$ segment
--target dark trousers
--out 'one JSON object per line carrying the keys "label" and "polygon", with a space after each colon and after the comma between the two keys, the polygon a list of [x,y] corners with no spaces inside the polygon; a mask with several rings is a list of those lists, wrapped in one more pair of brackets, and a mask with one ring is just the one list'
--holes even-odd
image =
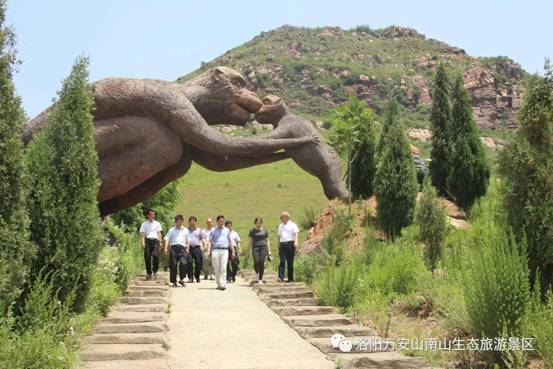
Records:
{"label": "dark trousers", "polygon": [[157,273],[159,268],[159,263],[160,247],[159,240],[155,239],[150,239],[146,238],[145,241],[144,255],[146,272],[148,276],[152,276],[152,258],[153,260],[153,273]]}
{"label": "dark trousers", "polygon": [[279,246],[279,258],[280,260],[278,274],[280,279],[283,281],[284,277],[285,265],[288,269],[288,281],[293,281],[293,266],[295,250],[294,244],[293,240],[288,242],[281,242]]}
{"label": "dark trousers", "polygon": [[234,281],[236,280],[236,276],[239,270],[239,259],[237,249],[236,247],[234,248],[235,252],[235,256],[233,260],[231,257],[231,252],[229,248],[229,253],[227,267],[227,281]]}
{"label": "dark trousers", "polygon": [[170,254],[170,283],[176,283],[177,269],[179,274],[179,279],[182,280],[186,277],[187,259],[187,254],[183,245],[171,245]]}
{"label": "dark trousers", "polygon": [[188,261],[189,262],[188,267],[188,278],[193,280],[193,276],[199,282],[202,265],[202,255],[201,246],[192,246],[191,244]]}
{"label": "dark trousers", "polygon": [[259,275],[259,280],[262,280],[264,272],[264,266],[265,260],[268,254],[268,250],[267,246],[257,246],[259,247],[254,246],[252,251],[253,255],[254,267],[255,272]]}

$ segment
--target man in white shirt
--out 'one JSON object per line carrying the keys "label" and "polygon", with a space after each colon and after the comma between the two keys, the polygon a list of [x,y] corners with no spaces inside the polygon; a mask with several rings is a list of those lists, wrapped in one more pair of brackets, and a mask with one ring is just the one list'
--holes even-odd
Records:
{"label": "man in white shirt", "polygon": [[236,282],[236,276],[239,270],[239,255],[241,252],[241,239],[238,233],[232,229],[232,220],[226,220],[225,225],[230,231],[230,237],[233,242],[235,257],[231,259],[230,250],[229,248],[229,258],[227,266],[227,282],[232,283]]}
{"label": "man in white shirt", "polygon": [[204,274],[204,280],[210,279],[211,281],[213,278],[213,269],[211,261],[211,256],[209,252],[210,235],[214,228],[213,226],[213,222],[212,218],[207,218],[206,223],[206,228],[202,230],[204,237],[202,241],[202,270]]}
{"label": "man in white shirt", "polygon": [[183,216],[178,214],[175,218],[175,227],[172,227],[167,233],[165,237],[165,253],[170,246],[170,282],[172,287],[177,287],[177,283],[176,279],[177,273],[177,268],[178,266],[179,280],[179,284],[185,287],[184,279],[186,275],[187,267],[187,256],[189,252],[189,231],[187,227],[183,226]]}
{"label": "man in white shirt", "polygon": [[280,218],[282,222],[278,228],[278,233],[279,255],[280,260],[278,274],[278,281],[283,283],[284,277],[285,265],[288,269],[288,282],[293,282],[293,269],[294,257],[298,241],[299,228],[295,223],[290,220],[289,213],[285,211],[282,213]]}
{"label": "man in white shirt", "polygon": [[[154,277],[157,277],[159,266],[159,258],[161,249],[160,246],[162,226],[159,222],[155,220],[155,213],[151,208],[146,211],[147,222],[146,220],[140,227],[140,239],[141,245],[144,250],[145,266],[147,275],[146,279],[151,279],[153,273]],[[152,266],[152,260],[153,262],[153,269]]]}

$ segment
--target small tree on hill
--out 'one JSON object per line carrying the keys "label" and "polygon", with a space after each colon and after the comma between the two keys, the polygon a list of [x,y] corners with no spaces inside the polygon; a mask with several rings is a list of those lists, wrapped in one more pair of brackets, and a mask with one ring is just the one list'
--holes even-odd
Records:
{"label": "small tree on hill", "polygon": [[377,223],[387,236],[393,239],[401,234],[401,229],[412,222],[416,203],[416,196],[418,188],[414,166],[409,146],[403,126],[398,120],[397,113],[397,102],[391,101],[388,106],[387,129],[380,138],[381,153],[378,159],[378,163],[374,186],[377,203]]}
{"label": "small tree on hill", "polygon": [[87,58],[78,58],[70,75],[64,82],[54,109],[49,115],[42,131],[32,139],[27,157],[32,180],[30,201],[31,227],[31,238],[38,246],[37,256],[32,267],[36,275],[43,267],[46,271],[57,270],[53,277],[60,290],[60,297],[65,300],[76,287],[75,310],[81,310],[89,289],[90,274],[96,262],[102,244],[97,197],[99,182],[97,171],[97,155],[93,133],[93,120],[91,112],[93,102],[88,83]]}
{"label": "small tree on hill", "polygon": [[468,211],[477,199],[485,194],[489,183],[490,169],[485,157],[485,152],[474,121],[470,95],[464,86],[462,76],[458,75],[455,80],[452,95],[453,105],[450,135],[452,139],[449,163],[450,167],[447,179],[447,189],[449,194],[460,207]]}
{"label": "small tree on hill", "polygon": [[450,92],[450,82],[444,64],[440,63],[437,68],[434,78],[432,92],[431,127],[432,137],[429,170],[433,185],[437,188],[438,192],[441,196],[447,196],[448,163],[450,144],[450,136],[448,132],[451,118],[451,110],[449,94]]}
{"label": "small tree on hill", "polygon": [[532,283],[540,273],[542,292],[552,287],[553,279],[553,182],[552,178],[553,168],[553,67],[547,62],[545,68],[544,77],[533,76],[529,82],[521,109],[518,114],[519,130],[502,151],[499,157],[499,170],[504,178],[502,182],[503,204],[507,214],[507,221],[513,229],[519,240],[526,239],[528,246],[528,259]]}
{"label": "small tree on hill", "polygon": [[419,201],[416,213],[416,221],[419,226],[419,238],[425,245],[425,258],[431,270],[433,275],[438,261],[442,257],[445,238],[447,233],[447,218],[437,196],[435,188],[431,185],[429,180],[425,179],[423,186],[423,193]]}
{"label": "small tree on hill", "polygon": [[27,279],[33,248],[28,238],[28,231],[29,221],[26,207],[27,185],[26,169],[22,159],[24,150],[21,138],[25,118],[20,99],[16,94],[13,82],[13,67],[17,62],[14,49],[15,37],[11,29],[5,26],[6,18],[6,1],[0,0],[0,179],[0,197],[3,208],[0,212],[0,254],[6,263],[5,268],[0,273],[4,274],[2,278],[3,282],[0,286],[0,314],[4,313],[4,309],[18,297],[21,288]]}
{"label": "small tree on hill", "polygon": [[333,123],[333,128],[330,138],[330,143],[341,155],[345,156],[348,163],[348,168],[346,176],[351,195],[356,198],[367,198],[373,195],[373,180],[376,169],[375,150],[376,142],[374,125],[375,125],[375,116],[373,112],[364,101],[360,100],[355,97],[351,97],[348,103],[336,109],[336,117]]}

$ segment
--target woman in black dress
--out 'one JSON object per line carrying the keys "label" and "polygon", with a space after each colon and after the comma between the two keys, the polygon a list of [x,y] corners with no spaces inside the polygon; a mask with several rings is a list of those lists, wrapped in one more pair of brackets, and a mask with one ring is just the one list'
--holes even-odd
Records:
{"label": "woman in black dress", "polygon": [[249,242],[252,252],[254,263],[254,269],[256,273],[256,280],[259,284],[263,284],[264,262],[268,255],[271,255],[269,238],[268,233],[263,227],[263,222],[262,218],[258,217],[254,220],[255,226],[249,233]]}

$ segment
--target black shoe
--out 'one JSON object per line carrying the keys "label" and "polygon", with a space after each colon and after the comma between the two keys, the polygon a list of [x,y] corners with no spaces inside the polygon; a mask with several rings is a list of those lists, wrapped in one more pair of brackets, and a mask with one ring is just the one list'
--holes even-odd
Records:
{"label": "black shoe", "polygon": [[145,279],[147,280],[151,280],[152,279],[152,275],[147,275]]}
{"label": "black shoe", "polygon": [[174,287],[178,287],[177,283],[173,283],[169,286]]}
{"label": "black shoe", "polygon": [[205,275],[203,279],[206,280],[209,278],[206,276]]}
{"label": "black shoe", "polygon": [[191,278],[189,278],[188,281],[188,283],[193,283],[193,279]]}
{"label": "black shoe", "polygon": [[222,287],[220,288],[222,291],[226,290],[226,287]]}
{"label": "black shoe", "polygon": [[198,277],[196,280],[196,283],[200,283],[200,279]]}
{"label": "black shoe", "polygon": [[181,280],[178,282],[181,286],[185,287],[186,286],[184,280]]}

